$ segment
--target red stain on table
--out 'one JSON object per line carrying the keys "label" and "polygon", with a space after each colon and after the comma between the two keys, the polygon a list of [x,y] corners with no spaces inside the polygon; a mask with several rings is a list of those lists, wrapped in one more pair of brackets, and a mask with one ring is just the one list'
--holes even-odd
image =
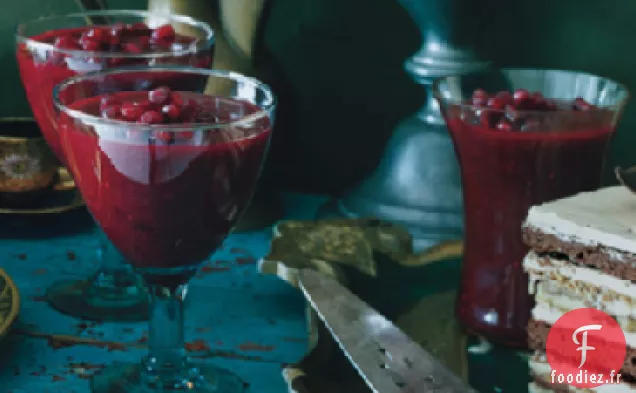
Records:
{"label": "red stain on table", "polygon": [[44,268],[40,268],[33,271],[34,276],[35,275],[43,275],[48,273],[48,269]]}
{"label": "red stain on table", "polygon": [[55,350],[66,348],[78,345],[85,345],[103,349],[105,349],[110,352],[119,351],[127,351],[126,347],[123,343],[113,342],[85,341],[79,340],[73,337],[55,336],[47,337],[48,346]]}
{"label": "red stain on table", "polygon": [[147,335],[143,335],[143,336],[139,338],[136,342],[139,344],[144,344],[148,342],[148,337]]}
{"label": "red stain on table", "polygon": [[107,349],[109,352],[120,351],[124,352],[128,350],[127,349],[123,343],[109,342],[111,343],[105,343],[105,345],[103,347]]}
{"label": "red stain on table", "polygon": [[186,351],[193,352],[209,351],[210,347],[206,341],[202,340],[195,340],[185,344],[185,347]]}
{"label": "red stain on table", "polygon": [[25,260],[27,259],[27,255],[22,253],[20,254],[15,255],[16,258],[20,260]]}
{"label": "red stain on table", "polygon": [[75,253],[71,251],[67,251],[67,259],[70,261],[74,261],[78,258],[77,257]]}
{"label": "red stain on table", "polygon": [[244,343],[238,346],[238,349],[242,351],[254,351],[269,352],[273,351],[276,347],[275,346],[267,345],[262,345],[255,343],[249,342]]}

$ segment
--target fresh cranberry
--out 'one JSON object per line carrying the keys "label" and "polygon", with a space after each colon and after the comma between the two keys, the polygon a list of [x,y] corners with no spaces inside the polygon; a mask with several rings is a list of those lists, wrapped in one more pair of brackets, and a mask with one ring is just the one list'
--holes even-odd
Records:
{"label": "fresh cranberry", "polygon": [[148,93],[148,100],[152,103],[158,105],[162,105],[166,103],[170,97],[171,90],[167,87],[163,86],[153,90]]}
{"label": "fresh cranberry", "polygon": [[105,108],[110,107],[116,105],[120,105],[121,103],[119,99],[117,97],[113,96],[104,96],[100,101],[100,109],[102,112]]}
{"label": "fresh cranberry", "polygon": [[120,44],[122,48],[125,52],[132,54],[140,54],[144,52],[144,48],[138,43],[132,42],[124,42]]}
{"label": "fresh cranberry", "polygon": [[153,105],[151,104],[149,100],[142,100],[138,102],[136,102],[136,105],[143,109],[144,111],[153,109]]}
{"label": "fresh cranberry", "polygon": [[492,109],[499,110],[500,110],[504,109],[507,104],[506,100],[504,98],[497,96],[493,96],[495,97],[490,97],[487,102],[487,106]]}
{"label": "fresh cranberry", "polygon": [[159,112],[152,110],[148,110],[143,113],[139,120],[141,123],[148,124],[159,124],[163,122],[163,117]]}
{"label": "fresh cranberry", "polygon": [[93,28],[86,31],[85,35],[88,39],[96,41],[107,41],[107,35],[106,31],[100,28]]}
{"label": "fresh cranberry", "polygon": [[479,121],[482,126],[487,128],[491,128],[496,121],[496,113],[489,110],[484,110],[479,113]]}
{"label": "fresh cranberry", "polygon": [[81,44],[82,50],[86,51],[90,51],[93,52],[98,51],[102,49],[102,44],[98,41],[85,40],[81,42]]}
{"label": "fresh cranberry", "polygon": [[489,96],[487,92],[485,90],[481,89],[476,89],[478,90],[475,90],[472,96],[472,105],[479,106],[483,106],[487,105],[488,100]]}
{"label": "fresh cranberry", "polygon": [[519,89],[514,92],[513,96],[514,104],[518,109],[523,109],[523,107],[527,106],[529,101],[531,101],[531,96],[529,92],[527,90],[523,89]]}
{"label": "fresh cranberry", "polygon": [[108,33],[109,39],[109,41],[112,45],[119,44],[121,41],[126,29],[125,25],[122,23],[115,23],[110,29]]}
{"label": "fresh cranberry", "polygon": [[505,102],[506,105],[514,105],[514,99],[512,95],[508,92],[507,91],[504,91],[497,93],[496,97],[497,97],[504,102]]}
{"label": "fresh cranberry", "polygon": [[583,97],[577,97],[574,102],[573,106],[575,110],[584,111],[588,111],[594,108],[593,107],[593,106],[582,98]]}
{"label": "fresh cranberry", "polygon": [[512,126],[511,123],[504,119],[502,119],[497,123],[496,128],[498,130],[504,131],[508,131],[512,130]]}
{"label": "fresh cranberry", "polygon": [[179,107],[183,107],[185,105],[189,105],[189,101],[180,94],[175,92],[172,92],[170,96],[170,100],[171,102]]}
{"label": "fresh cranberry", "polygon": [[176,33],[173,27],[169,24],[165,24],[158,27],[152,32],[152,37],[155,42],[159,42],[163,41],[173,43],[176,37]]}
{"label": "fresh cranberry", "polygon": [[105,107],[105,108],[101,110],[101,113],[102,117],[109,119],[118,119],[121,115],[121,106],[119,105],[113,105],[111,106]]}
{"label": "fresh cranberry", "polygon": [[162,107],[162,113],[172,121],[176,121],[180,119],[181,112],[178,106],[174,104],[169,104]]}
{"label": "fresh cranberry", "polygon": [[124,102],[121,107],[121,114],[125,120],[130,121],[135,121],[139,120],[144,113],[144,108],[143,108],[135,103],[131,102]]}

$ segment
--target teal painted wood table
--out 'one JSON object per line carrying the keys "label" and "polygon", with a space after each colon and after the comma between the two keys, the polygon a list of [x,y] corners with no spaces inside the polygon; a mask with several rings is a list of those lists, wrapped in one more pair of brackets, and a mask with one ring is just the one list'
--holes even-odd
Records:
{"label": "teal painted wood table", "polygon": [[[147,325],[143,323],[96,323],[86,322],[61,314],[50,307],[43,298],[45,289],[57,279],[84,277],[96,268],[97,233],[84,209],[69,214],[46,218],[0,217],[0,264],[13,278],[20,291],[21,307],[19,318],[9,335],[0,342],[0,393],[89,393],[89,380],[91,375],[113,361],[137,361],[144,355],[147,336]],[[208,260],[192,283],[187,305],[186,328],[187,351],[194,358],[230,369],[244,379],[250,386],[249,392],[282,393],[288,391],[281,374],[282,366],[299,360],[308,350],[304,300],[298,291],[276,277],[260,275],[257,270],[257,261],[269,251],[272,230],[268,229],[231,235],[220,250]],[[313,218],[316,209],[325,199],[293,195],[286,198],[288,218],[301,219]]]}

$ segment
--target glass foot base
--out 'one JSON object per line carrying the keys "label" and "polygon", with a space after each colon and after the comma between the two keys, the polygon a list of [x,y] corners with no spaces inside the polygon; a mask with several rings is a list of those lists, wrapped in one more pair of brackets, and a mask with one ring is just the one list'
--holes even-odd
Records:
{"label": "glass foot base", "polygon": [[199,365],[186,371],[177,384],[171,383],[159,384],[155,381],[152,385],[143,379],[142,364],[134,364],[121,363],[108,366],[91,378],[91,393],[138,393],[181,392],[214,393],[243,393],[246,389],[246,384],[238,377],[229,371],[209,365]]}
{"label": "glass foot base", "polygon": [[51,306],[64,314],[83,319],[98,321],[144,321],[148,319],[149,311],[148,294],[142,285],[136,285],[131,287],[117,288],[116,293],[109,291],[101,291],[93,285],[93,279],[86,280],[66,280],[57,282],[47,289],[46,298]]}

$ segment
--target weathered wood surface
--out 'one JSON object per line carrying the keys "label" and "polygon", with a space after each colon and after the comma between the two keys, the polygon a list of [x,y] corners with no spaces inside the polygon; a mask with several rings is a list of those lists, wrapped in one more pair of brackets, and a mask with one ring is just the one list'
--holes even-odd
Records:
{"label": "weathered wood surface", "polygon": [[[145,352],[146,323],[86,323],[61,314],[50,308],[43,298],[45,288],[56,279],[84,277],[96,268],[94,256],[97,239],[93,229],[85,223],[74,228],[76,220],[61,218],[57,221],[43,223],[37,227],[3,218],[1,224],[12,229],[1,231],[3,236],[0,240],[0,265],[12,276],[20,290],[22,306],[19,318],[10,334],[0,344],[0,393],[83,393],[89,391],[88,377],[101,367],[114,361],[138,361]],[[193,280],[186,317],[186,338],[190,354],[201,361],[214,363],[232,370],[251,385],[250,392],[281,393],[288,390],[280,372],[283,365],[296,362],[304,356],[308,347],[304,300],[298,291],[276,277],[259,275],[255,263],[270,250],[270,229],[257,232],[231,235],[222,249],[207,262],[200,275]],[[311,218],[321,198],[291,196],[288,200],[290,218]]]}

